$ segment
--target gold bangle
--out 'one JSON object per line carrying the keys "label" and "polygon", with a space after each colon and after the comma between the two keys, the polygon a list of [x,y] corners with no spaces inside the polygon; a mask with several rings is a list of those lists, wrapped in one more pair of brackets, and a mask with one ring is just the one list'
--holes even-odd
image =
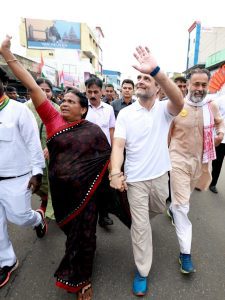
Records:
{"label": "gold bangle", "polygon": [[6,63],[9,64],[7,63],[18,61],[17,59],[9,59],[11,60],[7,60]]}
{"label": "gold bangle", "polygon": [[111,177],[116,176],[121,174],[123,172],[118,172],[120,173],[110,174]]}
{"label": "gold bangle", "polygon": [[122,177],[120,176],[124,174],[121,172],[113,174],[109,174],[108,179],[109,177],[109,181],[111,181],[113,176],[117,176]]}

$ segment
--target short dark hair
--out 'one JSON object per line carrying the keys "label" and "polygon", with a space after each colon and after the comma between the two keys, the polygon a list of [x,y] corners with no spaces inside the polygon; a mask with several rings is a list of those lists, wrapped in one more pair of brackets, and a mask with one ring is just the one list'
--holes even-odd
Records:
{"label": "short dark hair", "polygon": [[12,93],[13,92],[17,92],[17,89],[15,87],[11,86],[7,86],[6,88],[6,92]]}
{"label": "short dark hair", "polygon": [[177,76],[174,80],[175,84],[177,81],[183,82],[181,83],[186,83],[187,81],[187,79],[183,76]]}
{"label": "short dark hair", "polygon": [[85,114],[83,116],[82,114],[82,119],[85,119],[88,111],[88,100],[86,96],[82,93],[76,89],[72,89],[72,88],[68,90],[64,95],[69,94],[67,93],[71,93],[73,94],[79,98],[79,102],[82,108],[86,108],[87,110]]}
{"label": "short dark hair", "polygon": [[71,91],[75,92],[79,92],[79,89],[78,89],[74,87],[66,87],[64,94],[62,92],[63,95],[69,93]]}
{"label": "short dark hair", "polygon": [[93,85],[94,85],[98,86],[101,90],[103,86],[103,81],[97,77],[92,77],[88,79],[85,81],[85,87],[88,88]]}
{"label": "short dark hair", "polygon": [[43,83],[46,83],[49,87],[51,90],[52,91],[53,91],[53,87],[52,83],[49,79],[41,77],[37,79],[36,78],[36,82],[39,86]]}
{"label": "short dark hair", "polygon": [[124,86],[122,85],[126,83],[127,84],[131,84],[134,90],[134,82],[130,79],[124,79],[122,82],[121,86]]}
{"label": "short dark hair", "polygon": [[114,89],[114,88],[113,84],[107,84],[106,83],[105,88],[110,87]]}
{"label": "short dark hair", "polygon": [[189,79],[195,74],[206,74],[208,78],[209,81],[211,76],[211,75],[209,70],[207,69],[196,68],[194,69],[193,69],[188,73],[187,78]]}

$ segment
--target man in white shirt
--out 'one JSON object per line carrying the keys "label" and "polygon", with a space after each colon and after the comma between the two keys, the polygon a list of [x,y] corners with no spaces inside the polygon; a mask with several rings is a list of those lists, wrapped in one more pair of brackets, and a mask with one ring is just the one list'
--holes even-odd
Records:
{"label": "man in white shirt", "polygon": [[[115,117],[114,112],[112,106],[102,101],[101,102],[102,92],[103,81],[96,77],[92,77],[85,81],[86,95],[89,101],[89,105],[88,112],[86,118],[89,121],[99,126],[105,134],[110,145],[112,145],[113,136],[115,127]],[[109,225],[113,225],[113,220],[109,217],[108,212],[107,198],[111,196],[109,188],[106,183],[104,191],[104,196],[102,193],[102,199],[99,199],[99,220],[98,222],[101,227],[104,227]]]}
{"label": "man in white shirt", "polygon": [[89,121],[98,125],[102,130],[105,134],[107,138],[110,145],[112,144],[113,137],[115,126],[115,117],[114,112],[112,106],[102,101],[101,102],[102,92],[102,87],[103,83],[102,82],[99,78],[95,77],[91,77],[90,79],[86,80],[85,84],[86,88],[86,95],[89,101],[89,107],[88,112],[86,118]]}
{"label": "man in white shirt", "polygon": [[[152,238],[151,227],[149,217],[149,211],[152,215],[164,212],[166,208],[166,200],[168,196],[168,172],[171,168],[167,142],[169,127],[173,117],[179,113],[183,106],[183,98],[180,91],[176,86],[160,69],[150,51],[146,48],[138,47],[135,56],[139,63],[139,66],[134,66],[140,73],[137,78],[136,93],[138,100],[119,112],[116,123],[111,159],[110,186],[121,191],[126,189],[132,218],[131,234],[135,264],[137,268],[133,284],[133,293],[138,296],[142,296],[146,294],[147,290],[147,279],[152,263]],[[159,85],[163,88],[168,97],[167,101],[158,101],[157,96]],[[121,171],[122,164],[124,159],[123,154],[126,148],[125,177]]]}
{"label": "man in white shirt", "polygon": [[35,119],[27,107],[20,103],[10,99],[5,95],[2,82],[0,80],[0,173],[0,289],[9,281],[11,273],[18,267],[18,261],[9,238],[7,230],[7,221],[22,226],[32,226],[36,231],[37,236],[41,238],[45,235],[47,228],[43,214],[39,211],[35,211],[31,209],[31,198],[32,192],[36,192],[41,185],[42,171],[44,167],[44,159],[40,143],[38,130]]}

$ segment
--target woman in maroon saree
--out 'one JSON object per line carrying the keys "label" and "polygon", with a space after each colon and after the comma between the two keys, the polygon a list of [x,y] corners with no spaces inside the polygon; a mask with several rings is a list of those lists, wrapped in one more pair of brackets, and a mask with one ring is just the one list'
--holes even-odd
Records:
{"label": "woman in maroon saree", "polygon": [[[67,237],[65,254],[55,274],[57,286],[66,289],[67,291],[76,293],[81,291],[80,300],[85,291],[85,289],[90,286],[93,262],[96,245],[97,199],[98,187],[107,169],[111,150],[105,135],[99,127],[81,118],[85,118],[88,106],[88,102],[85,96],[79,92],[73,91],[69,91],[64,97],[61,107],[61,114],[56,111],[54,107],[50,106],[49,102],[45,101],[37,107],[37,111],[42,119],[46,127],[48,137],[47,144],[50,158],[49,167],[49,179],[53,205],[56,221]],[[69,123],[62,120],[62,116],[77,115],[77,110],[80,114],[80,119]],[[83,110],[79,110],[80,106]]]}
{"label": "woman in maroon saree", "polygon": [[91,278],[93,262],[96,245],[96,238],[97,206],[96,201],[99,188],[102,180],[107,169],[111,150],[105,135],[97,125],[84,120],[88,107],[88,102],[86,97],[81,93],[74,91],[69,91],[64,97],[63,102],[60,107],[61,113],[56,110],[46,98],[45,94],[37,84],[27,70],[26,71],[10,51],[10,39],[8,36],[1,45],[0,52],[15,75],[30,92],[33,103],[42,120],[46,127],[47,135],[48,139],[47,144],[50,158],[49,167],[49,179],[54,211],[57,223],[67,236],[65,254],[55,274],[57,286],[63,288],[69,292],[73,292],[78,294],[78,300],[92,300]]}
{"label": "woman in maroon saree", "polygon": [[[58,113],[45,101],[37,110],[46,126],[47,132],[49,136],[47,143],[50,158],[49,169],[49,180],[55,217],[58,224],[67,236],[66,247],[66,252],[55,274],[57,280],[56,285],[65,289],[71,292],[77,292],[83,287],[89,284],[92,272],[92,268],[96,244],[96,238],[95,233],[96,229],[97,215],[96,199],[97,189],[103,177],[108,165],[108,161],[111,149],[103,132],[99,127],[85,120],[81,120],[61,126],[50,133],[49,131],[57,119]],[[80,105],[87,104],[87,100],[81,93],[71,91],[65,95],[61,108],[62,110],[69,107],[66,101],[71,101],[75,95],[80,98]]]}

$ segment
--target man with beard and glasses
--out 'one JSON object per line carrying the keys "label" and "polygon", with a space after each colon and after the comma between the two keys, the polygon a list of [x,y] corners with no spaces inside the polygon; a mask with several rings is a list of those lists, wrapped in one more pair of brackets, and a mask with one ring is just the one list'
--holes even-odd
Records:
{"label": "man with beard and glasses", "polygon": [[[180,253],[179,260],[181,267],[180,269],[182,273],[187,274],[195,272],[191,256],[192,229],[192,225],[188,217],[190,196],[196,186],[202,190],[207,189],[211,181],[211,176],[209,168],[210,162],[216,158],[215,147],[222,141],[224,134],[224,124],[219,112],[219,110],[215,103],[211,101],[210,95],[206,97],[210,74],[208,70],[197,68],[191,71],[188,82],[188,93],[186,97],[184,108],[180,113],[173,121],[170,132],[170,143],[169,147],[172,169],[170,172],[171,192],[172,203],[167,211],[168,216],[170,217],[175,228],[179,243],[180,249]],[[214,128],[217,134],[214,137]]]}
{"label": "man with beard and glasses", "polygon": [[[161,71],[154,58],[147,47],[137,47],[135,57],[140,64],[133,67],[141,73],[137,76],[136,93],[138,100],[124,108],[120,111],[117,118],[112,149],[111,161],[110,186],[121,191],[126,189],[129,203],[132,221],[131,230],[131,234],[135,264],[137,269],[133,283],[133,293],[137,296],[142,296],[146,294],[147,290],[147,277],[151,269],[153,248],[152,247],[152,236],[149,212],[153,216],[164,212],[166,208],[166,200],[168,196],[168,172],[171,168],[167,141],[169,128],[172,120],[181,110],[183,106],[183,97],[178,87]],[[167,101],[158,101],[158,96],[159,85],[163,88],[168,97]],[[124,148],[126,151],[126,155],[124,171],[125,177],[121,171],[124,159]]]}

